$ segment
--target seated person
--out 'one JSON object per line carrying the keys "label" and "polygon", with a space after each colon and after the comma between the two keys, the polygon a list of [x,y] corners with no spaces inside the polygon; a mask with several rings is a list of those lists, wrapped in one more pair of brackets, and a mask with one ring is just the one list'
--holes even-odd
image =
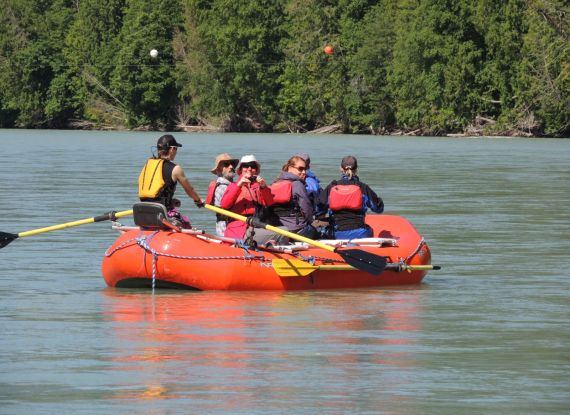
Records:
{"label": "seated person", "polygon": [[284,226],[289,231],[306,237],[312,239],[318,237],[318,232],[311,224],[313,221],[313,205],[305,186],[304,180],[306,176],[306,163],[304,159],[299,156],[292,156],[283,167],[278,179],[270,186],[273,195],[274,203],[271,207],[272,211],[279,219],[280,224]]}
{"label": "seated person", "polygon": [[304,160],[306,165],[305,176],[304,181],[306,189],[310,199],[313,206],[313,212],[315,217],[326,214],[326,210],[323,209],[320,200],[320,195],[323,189],[321,188],[320,181],[311,169],[311,160],[309,154],[305,153],[300,153],[296,155]]}
{"label": "seated person", "polygon": [[367,185],[359,180],[357,173],[357,159],[352,156],[345,156],[341,162],[341,179],[332,181],[323,192],[321,195],[321,202],[328,206],[331,225],[330,233],[327,237],[333,236],[336,239],[350,239],[372,237],[373,233],[371,227],[365,224],[365,216],[367,209],[371,209],[373,212],[382,213],[384,209],[384,205],[382,199]]}
{"label": "seated person", "polygon": [[[223,196],[231,182],[233,182],[235,174],[235,169],[239,161],[238,159],[234,159],[226,152],[215,157],[214,167],[210,170],[212,174],[216,175],[217,179],[212,181],[209,186],[206,201],[208,204],[219,207]],[[216,216],[216,233],[219,237],[224,235],[229,218],[221,214],[217,213]]]}
{"label": "seated person", "polygon": [[[259,215],[263,210],[273,204],[273,197],[271,192],[264,179],[259,175],[261,167],[254,155],[246,155],[241,158],[236,170],[239,177],[237,182],[230,183],[221,200],[220,207],[247,217],[256,216],[262,220],[266,219]],[[259,245],[276,244],[287,244],[288,238],[279,234],[260,228],[249,227],[245,222],[235,220],[228,223],[225,231],[224,236],[239,239],[243,239],[247,240],[252,239]]]}
{"label": "seated person", "polygon": [[188,196],[193,200],[197,207],[203,207],[204,203],[187,178],[181,166],[173,162],[176,157],[178,148],[183,146],[174,139],[173,135],[167,134],[160,137],[157,142],[158,157],[148,159],[139,176],[139,197],[142,202],[154,202],[163,204],[166,208],[168,213],[169,221],[175,225],[184,228],[190,229],[191,225],[187,217],[181,214],[178,208],[181,202],[173,197],[178,183],[180,184]]}

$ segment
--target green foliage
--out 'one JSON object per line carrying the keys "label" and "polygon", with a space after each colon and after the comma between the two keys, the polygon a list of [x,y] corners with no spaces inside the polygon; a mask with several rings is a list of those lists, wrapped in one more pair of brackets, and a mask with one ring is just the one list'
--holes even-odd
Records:
{"label": "green foliage", "polygon": [[[120,46],[115,59],[115,65],[111,77],[111,92],[123,105],[127,113],[129,126],[150,125],[155,127],[169,125],[169,112],[177,104],[177,91],[173,75],[173,63],[172,42],[175,31],[179,30],[181,22],[181,6],[178,0],[162,0],[158,1],[140,0],[127,0],[127,7],[118,41]],[[158,58],[152,58],[149,53],[151,49],[156,49],[160,52]]]}
{"label": "green foliage", "polygon": [[283,42],[283,47],[285,58],[285,66],[280,80],[282,87],[277,100],[280,111],[288,128],[293,131],[313,128],[336,122],[335,116],[330,117],[330,108],[334,106],[335,88],[338,84],[337,77],[342,69],[336,55],[326,56],[322,51],[324,46],[329,44],[335,47],[338,43],[338,28],[335,17],[336,9],[333,2],[318,0],[292,0],[287,7],[287,16],[285,25],[286,37]]}
{"label": "green foliage", "polygon": [[506,126],[512,123],[512,118],[516,118],[517,94],[514,89],[522,58],[521,51],[523,43],[522,34],[524,30],[524,11],[526,0],[511,0],[500,2],[489,0],[479,0],[474,10],[474,22],[480,36],[479,47],[482,51],[484,59],[476,77],[477,83],[475,90],[480,92],[479,103],[476,109],[478,113],[500,121],[496,128],[510,128]]}
{"label": "green foliage", "polygon": [[272,121],[275,113],[274,100],[278,87],[276,80],[281,70],[280,65],[282,58],[278,43],[282,37],[281,30],[283,16],[282,1],[266,0],[246,0],[239,2],[228,0],[215,0],[209,1],[187,0],[186,8],[187,34],[181,37],[178,50],[185,65],[179,67],[181,73],[178,81],[189,80],[190,86],[181,85],[183,101],[191,101],[195,117],[210,115],[232,118],[249,119],[249,123],[263,128]]}
{"label": "green foliage", "polygon": [[369,10],[354,31],[353,40],[355,47],[355,52],[350,63],[351,88],[348,103],[348,111],[352,115],[354,123],[364,129],[375,131],[383,131],[395,125],[395,118],[394,109],[392,104],[393,100],[387,79],[388,71],[393,60],[395,37],[394,17],[397,11],[394,2],[390,0],[383,0]]}
{"label": "green foliage", "polygon": [[527,20],[528,29],[524,35],[524,46],[522,52],[523,59],[519,74],[516,93],[520,98],[517,106],[522,122],[526,121],[524,127],[545,132],[550,135],[563,135],[568,136],[570,132],[570,4],[563,0],[555,0],[549,1],[536,0],[528,2],[530,6],[527,10],[525,16]]}
{"label": "green foliage", "polygon": [[400,10],[396,30],[396,36],[393,60],[388,78],[390,88],[394,97],[397,123],[410,128],[416,128],[428,133],[459,130],[467,124],[474,108],[474,82],[481,56],[473,35],[474,30],[470,22],[469,9],[464,3],[451,0],[447,1],[432,1],[420,0],[417,6]]}
{"label": "green foliage", "polygon": [[2,105],[13,115],[17,114],[15,119],[8,121],[22,127],[40,126],[49,127],[60,127],[64,119],[74,112],[74,107],[59,105],[66,97],[69,92],[58,83],[52,86],[52,81],[66,70],[66,63],[63,57],[63,34],[73,18],[73,12],[70,6],[71,1],[59,0],[50,1],[8,0],[2,10],[3,35],[2,36],[3,50],[1,86],[3,90]]}
{"label": "green foliage", "polygon": [[[77,16],[66,37],[65,57],[70,67],[66,81],[71,84],[74,91],[74,98],[77,106],[82,108],[83,116],[99,125],[116,124],[122,124],[126,121],[123,113],[125,109],[119,99],[110,92],[111,75],[116,65],[116,58],[120,46],[118,37],[123,24],[123,12],[127,0],[81,0]],[[119,112],[123,116],[115,117],[108,117],[108,112],[114,113]],[[102,106],[108,111],[99,111]]]}
{"label": "green foliage", "polygon": [[[171,128],[192,123],[214,124],[230,131],[305,131],[336,124],[345,132],[389,133],[398,130],[435,134],[469,131],[477,133],[570,136],[570,4],[565,0],[240,0],[4,0],[0,12],[0,127],[63,128],[71,126]],[[325,45],[332,45],[334,54],[323,53]],[[154,60],[148,53],[156,48],[160,55]],[[476,123],[485,119],[486,127]]]}

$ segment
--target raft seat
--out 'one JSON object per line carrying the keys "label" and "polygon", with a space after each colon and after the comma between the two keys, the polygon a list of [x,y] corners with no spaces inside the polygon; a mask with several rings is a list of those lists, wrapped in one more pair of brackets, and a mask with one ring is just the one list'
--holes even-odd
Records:
{"label": "raft seat", "polygon": [[133,205],[133,217],[135,225],[139,226],[142,230],[166,230],[171,229],[163,222],[168,219],[167,211],[165,206],[159,203],[151,202],[141,202]]}

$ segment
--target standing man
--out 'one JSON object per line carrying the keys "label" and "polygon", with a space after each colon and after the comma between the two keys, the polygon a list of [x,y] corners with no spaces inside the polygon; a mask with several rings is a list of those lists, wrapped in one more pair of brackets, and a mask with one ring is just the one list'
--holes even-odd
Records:
{"label": "standing man", "polygon": [[[211,182],[208,189],[208,194],[205,202],[214,206],[220,207],[222,198],[228,187],[233,181],[236,173],[235,169],[239,161],[238,159],[233,159],[227,152],[216,156],[213,169],[212,168],[211,173],[217,176],[217,179]],[[224,215],[216,213],[216,235],[223,237],[226,229],[227,224],[231,219]]]}
{"label": "standing man", "polygon": [[192,199],[197,207],[203,207],[204,203],[187,178],[181,166],[174,163],[178,148],[183,146],[174,139],[173,135],[167,134],[160,137],[157,142],[158,157],[148,159],[139,176],[139,197],[141,201],[154,202],[161,203],[166,207],[170,221],[177,226],[188,229],[192,227],[187,217],[182,215],[179,211],[180,201],[174,198],[174,194],[178,183],[182,186],[187,195]]}

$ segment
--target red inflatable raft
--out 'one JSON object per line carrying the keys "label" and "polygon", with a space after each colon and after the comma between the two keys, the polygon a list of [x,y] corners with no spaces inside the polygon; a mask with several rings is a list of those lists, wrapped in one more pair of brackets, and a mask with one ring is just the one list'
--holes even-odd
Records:
{"label": "red inflatable raft", "polygon": [[300,243],[268,249],[255,250],[241,244],[197,231],[145,230],[132,227],[115,226],[122,234],[106,252],[102,266],[103,277],[109,286],[131,288],[179,288],[197,290],[311,290],[374,287],[419,284],[431,267],[431,253],[426,243],[409,221],[399,216],[381,215],[368,215],[365,220],[374,230],[374,238],[350,241],[326,241],[327,244],[355,248],[384,257],[387,261],[386,269],[378,276],[350,267],[337,253]]}

